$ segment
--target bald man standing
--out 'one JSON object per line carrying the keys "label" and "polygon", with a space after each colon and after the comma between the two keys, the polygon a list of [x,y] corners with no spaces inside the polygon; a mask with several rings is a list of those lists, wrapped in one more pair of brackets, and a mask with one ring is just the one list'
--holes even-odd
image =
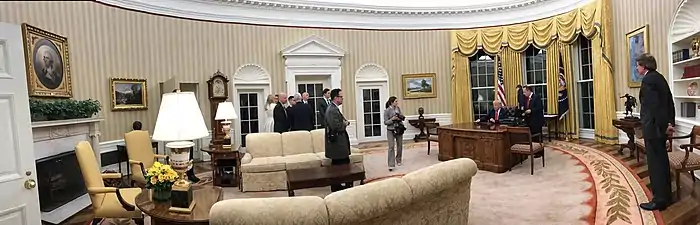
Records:
{"label": "bald man standing", "polygon": [[288,100],[287,94],[283,93],[278,94],[279,101],[275,107],[273,111],[273,115],[274,123],[273,131],[280,133],[286,132],[290,130],[290,124],[288,112],[288,109],[286,105]]}

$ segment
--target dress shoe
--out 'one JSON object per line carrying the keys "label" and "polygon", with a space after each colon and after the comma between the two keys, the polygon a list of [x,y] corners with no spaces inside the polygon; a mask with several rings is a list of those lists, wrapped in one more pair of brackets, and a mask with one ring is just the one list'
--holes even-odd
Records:
{"label": "dress shoe", "polygon": [[668,205],[664,204],[661,204],[653,202],[649,202],[647,203],[643,203],[638,206],[643,209],[649,211],[657,210],[662,211],[666,209]]}

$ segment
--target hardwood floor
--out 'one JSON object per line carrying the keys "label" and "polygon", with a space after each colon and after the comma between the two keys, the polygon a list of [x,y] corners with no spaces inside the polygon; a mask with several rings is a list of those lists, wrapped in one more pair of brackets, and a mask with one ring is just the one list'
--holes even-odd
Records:
{"label": "hardwood floor", "polygon": [[[693,183],[690,174],[686,173],[681,175],[681,196],[680,200],[676,199],[674,204],[665,210],[661,212],[666,225],[687,225],[696,224],[700,225],[700,194],[700,182]],[[591,140],[576,140],[571,142],[595,148],[606,152],[614,156],[619,159],[636,172],[637,175],[641,178],[643,183],[650,189],[650,183],[647,165],[644,159],[644,155],[641,155],[639,163],[636,157],[631,155],[629,150],[625,149],[622,156],[618,152],[620,146],[614,145],[609,145],[597,143]],[[672,185],[674,199],[676,194],[675,185]]]}
{"label": "hardwood floor", "polygon": [[[664,211],[661,212],[666,225],[690,225],[695,224],[700,225],[700,193],[700,182],[693,182],[689,174],[683,174],[681,177],[681,199],[677,201]],[[647,167],[643,154],[638,163],[636,157],[630,155],[630,151],[626,149],[622,156],[618,152],[619,147],[616,145],[609,145],[597,143],[591,140],[573,140],[572,143],[576,143],[594,148],[608,153],[619,159],[633,169],[646,185],[649,187],[649,179]],[[84,225],[92,219],[90,209],[86,209],[69,219],[60,225]],[[201,162],[195,164],[195,172],[200,173],[211,171],[211,168],[208,162]],[[360,148],[380,147],[386,146],[386,142],[360,144]]]}

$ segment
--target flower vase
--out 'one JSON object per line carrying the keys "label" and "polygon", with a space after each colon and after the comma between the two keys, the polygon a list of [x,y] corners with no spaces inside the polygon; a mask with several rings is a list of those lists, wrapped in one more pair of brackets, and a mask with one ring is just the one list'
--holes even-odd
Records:
{"label": "flower vase", "polygon": [[152,189],[152,199],[155,201],[169,201],[171,197],[171,187],[167,187],[169,188],[164,188]]}

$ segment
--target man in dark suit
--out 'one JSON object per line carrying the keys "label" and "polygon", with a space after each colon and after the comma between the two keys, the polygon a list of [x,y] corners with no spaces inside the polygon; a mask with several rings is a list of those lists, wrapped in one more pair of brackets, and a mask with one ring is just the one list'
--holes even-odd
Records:
{"label": "man in dark suit", "polygon": [[[327,127],[326,126],[325,145],[325,157],[332,160],[331,165],[341,165],[350,163],[350,147],[349,136],[346,130],[346,128],[349,124],[340,111],[338,107],[343,104],[343,94],[341,89],[333,89],[330,94],[332,101],[325,115]],[[342,190],[353,186],[352,182],[347,183],[331,185],[331,191],[333,192]]]}
{"label": "man in dark suit", "polygon": [[672,203],[671,192],[671,181],[669,167],[669,158],[666,149],[666,139],[673,134],[675,123],[675,109],[672,97],[667,81],[660,73],[656,71],[657,65],[655,58],[651,55],[646,53],[639,56],[636,60],[637,64],[636,69],[643,77],[639,97],[641,104],[640,112],[642,127],[642,131],[646,148],[646,155],[653,199],[649,202],[640,204],[640,208],[647,210],[664,210]]}
{"label": "man in dark suit", "polygon": [[308,98],[309,96],[307,92],[301,93],[301,101],[292,106],[290,110],[291,112],[290,114],[291,130],[294,131],[302,130],[309,131],[313,130],[314,126],[314,115],[315,113],[311,106],[308,102]]}
{"label": "man in dark suit", "polygon": [[[532,87],[526,85],[523,89],[523,104],[520,106],[523,110],[525,118],[527,124],[530,129],[531,134],[541,134],[544,123],[544,110],[543,103],[541,99],[538,95],[533,92]],[[543,156],[543,152],[540,152],[534,155],[537,158]],[[543,137],[539,135],[540,140],[532,140],[535,141],[540,141]]]}
{"label": "man in dark suit", "polygon": [[316,104],[320,104],[319,111],[319,120],[320,126],[321,128],[325,128],[325,113],[331,103],[330,94],[330,89],[327,88],[323,89],[323,98],[321,102]]}
{"label": "man in dark suit", "polygon": [[494,101],[493,104],[493,109],[489,110],[488,114],[476,121],[479,122],[484,122],[497,123],[501,120],[507,118],[507,114],[506,110],[502,108],[502,103],[499,101]]}
{"label": "man in dark suit", "polygon": [[288,109],[286,105],[287,101],[287,96],[285,93],[281,93],[277,95],[279,96],[279,101],[273,110],[273,114],[274,124],[273,131],[280,133],[286,132],[290,130],[290,122],[288,118]]}

